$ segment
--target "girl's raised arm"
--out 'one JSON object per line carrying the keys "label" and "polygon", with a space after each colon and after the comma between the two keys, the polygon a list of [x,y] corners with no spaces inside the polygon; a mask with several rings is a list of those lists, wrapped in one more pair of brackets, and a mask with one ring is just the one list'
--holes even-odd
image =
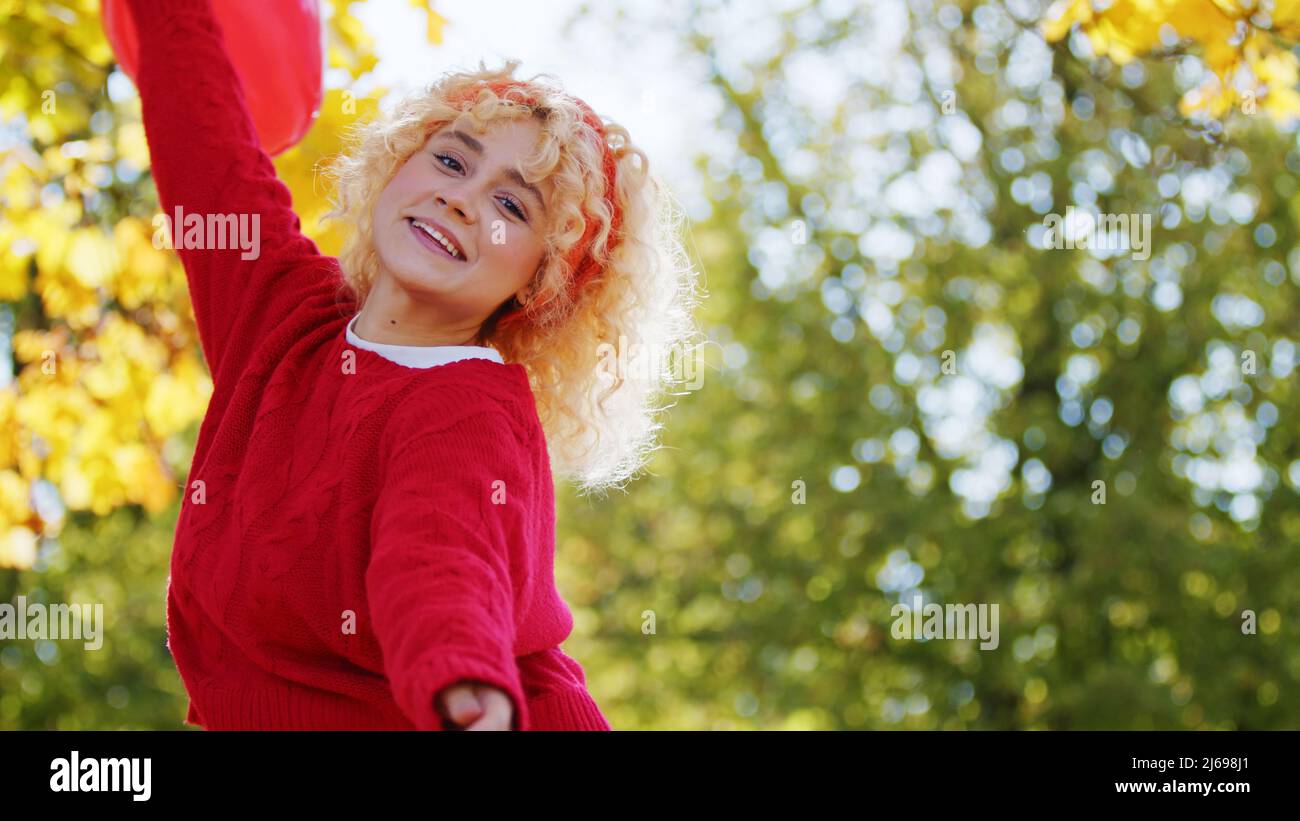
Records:
{"label": "girl's raised arm", "polygon": [[208,0],[127,0],[139,38],[138,84],[154,179],[163,213],[170,223],[170,236],[185,269],[202,345],[214,380],[236,379],[257,341],[312,292],[335,282],[336,261],[321,255],[315,244],[303,234],[287,188],[277,177],[269,157],[261,148],[240,81],[226,51],[222,32]]}

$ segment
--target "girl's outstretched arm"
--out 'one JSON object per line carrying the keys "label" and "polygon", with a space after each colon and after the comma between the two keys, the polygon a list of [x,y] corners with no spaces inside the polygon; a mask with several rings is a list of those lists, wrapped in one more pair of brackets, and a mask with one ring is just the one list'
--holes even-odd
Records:
{"label": "girl's outstretched arm", "polygon": [[384,478],[373,513],[370,557],[364,581],[373,628],[396,703],[419,730],[448,730],[435,701],[445,688],[467,680],[489,685],[510,697],[514,730],[530,729],[523,684],[514,652],[518,601],[526,599],[537,576],[535,545],[529,543],[535,528],[536,480],[528,466],[529,452],[505,411],[480,408],[452,411],[413,404],[395,413],[380,449]]}
{"label": "girl's outstretched arm", "polygon": [[[311,293],[334,283],[337,269],[334,259],[322,256],[313,242],[302,234],[288,188],[277,178],[273,165],[262,148],[246,104],[244,90],[228,55],[210,0],[127,0],[139,38],[137,81],[156,188],[173,243],[185,269],[204,353],[215,382],[237,379],[249,355],[266,333]],[[202,247],[189,247],[196,238]]]}

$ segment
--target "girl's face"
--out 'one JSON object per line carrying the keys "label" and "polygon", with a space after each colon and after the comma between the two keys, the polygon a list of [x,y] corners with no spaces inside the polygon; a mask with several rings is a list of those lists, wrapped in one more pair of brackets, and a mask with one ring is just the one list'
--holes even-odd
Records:
{"label": "girl's face", "polygon": [[[374,240],[379,263],[378,278],[388,278],[387,289],[400,291],[413,301],[429,307],[439,322],[454,327],[476,327],[513,294],[524,295],[543,259],[548,216],[546,210],[553,188],[550,179],[531,186],[520,176],[517,164],[535,148],[541,133],[537,120],[524,119],[490,125],[486,133],[477,134],[444,126],[401,166],[381,194],[374,210]],[[445,250],[448,240],[454,249]]]}

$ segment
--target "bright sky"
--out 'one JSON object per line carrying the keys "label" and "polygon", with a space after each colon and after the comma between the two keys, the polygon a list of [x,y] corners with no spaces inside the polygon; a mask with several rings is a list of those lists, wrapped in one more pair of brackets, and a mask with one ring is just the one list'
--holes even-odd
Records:
{"label": "bright sky", "polygon": [[[552,73],[565,89],[587,101],[599,114],[627,126],[634,142],[642,146],[684,205],[697,193],[691,161],[703,148],[701,135],[712,134],[720,103],[704,88],[699,62],[688,62],[678,54],[675,38],[644,26],[634,52],[614,44],[600,21],[585,21],[566,34],[562,28],[581,4],[576,0],[483,3],[478,0],[435,0],[435,7],[448,20],[442,46],[430,47],[425,40],[425,16],[406,0],[371,0],[354,11],[377,41],[378,64],[372,83],[389,87],[399,94],[416,90],[447,71],[474,68],[481,58],[492,68],[511,56],[523,61],[515,75],[526,77],[538,72]],[[665,3],[660,13],[672,14]]]}

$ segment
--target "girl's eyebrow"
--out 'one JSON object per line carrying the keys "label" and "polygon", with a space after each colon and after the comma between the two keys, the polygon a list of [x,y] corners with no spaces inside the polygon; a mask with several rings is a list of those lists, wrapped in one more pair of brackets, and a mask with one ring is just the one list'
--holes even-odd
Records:
{"label": "girl's eyebrow", "polygon": [[[505,176],[533,195],[544,215],[546,211],[545,201],[540,192],[534,185],[526,181],[520,172],[512,167],[503,172]],[[459,130],[451,130],[450,135],[460,140],[468,148],[480,156],[485,152],[482,143],[471,136]]]}

